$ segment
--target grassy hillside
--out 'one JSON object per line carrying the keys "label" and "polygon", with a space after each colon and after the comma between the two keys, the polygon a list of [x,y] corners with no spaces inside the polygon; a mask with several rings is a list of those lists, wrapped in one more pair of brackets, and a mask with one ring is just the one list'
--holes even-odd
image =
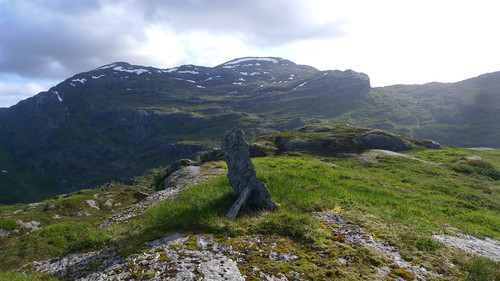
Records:
{"label": "grassy hillside", "polygon": [[436,140],[441,143],[466,147],[473,147],[482,146],[497,147],[500,139],[500,86],[499,82],[500,72],[495,72],[455,83],[430,83],[422,85],[397,85],[375,88],[350,111],[338,117],[330,119],[331,121],[344,122],[391,130],[412,137],[422,137]]}
{"label": "grassy hillside", "polygon": [[[357,160],[358,155],[342,158],[321,151],[301,150],[253,159],[259,179],[266,183],[274,200],[281,205],[276,212],[255,213],[247,210],[235,220],[226,219],[225,214],[235,199],[230,194],[231,189],[223,172],[218,172],[207,182],[190,187],[173,200],[155,206],[141,216],[127,223],[113,225],[103,228],[97,227],[105,218],[139,200],[138,193],[150,194],[165,175],[163,168],[138,178],[130,185],[111,183],[94,190],[84,190],[50,199],[36,205],[22,205],[0,206],[0,228],[11,232],[10,236],[0,236],[0,269],[13,270],[32,261],[47,259],[78,250],[85,251],[100,249],[106,245],[116,246],[121,256],[128,256],[143,248],[145,242],[164,237],[166,233],[180,231],[189,234],[213,235],[234,248],[246,251],[245,259],[237,267],[251,280],[260,280],[251,270],[255,265],[268,274],[299,272],[304,279],[319,280],[335,279],[346,280],[391,280],[397,277],[411,279],[411,274],[402,268],[393,270],[384,278],[377,275],[377,269],[391,263],[391,258],[368,247],[364,247],[345,241],[342,235],[331,230],[329,224],[314,218],[313,214],[328,211],[339,215],[360,226],[364,231],[396,248],[404,259],[415,265],[440,274],[436,276],[429,275],[427,280],[498,280],[500,274],[498,262],[464,253],[432,239],[432,234],[452,234],[457,232],[483,238],[500,239],[500,151],[478,151],[449,147],[439,150],[418,149],[404,153],[428,162],[393,156],[370,156],[374,162],[361,162]],[[239,239],[255,236],[269,243],[276,242],[299,258],[291,262],[264,259],[259,251],[246,248]],[[19,226],[19,220],[24,222],[39,221],[41,229],[29,233]],[[207,162],[201,168],[207,171],[226,168],[224,162]],[[87,201],[93,199],[100,209],[94,209]],[[0,277],[15,275],[9,271],[2,271]],[[462,160],[469,156],[480,156],[469,160]],[[22,229],[17,234],[13,229]],[[113,204],[106,204],[112,198]]]}

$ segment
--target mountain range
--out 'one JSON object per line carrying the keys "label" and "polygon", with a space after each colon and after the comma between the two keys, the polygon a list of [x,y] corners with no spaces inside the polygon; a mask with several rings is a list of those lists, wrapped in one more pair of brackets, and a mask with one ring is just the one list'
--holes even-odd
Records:
{"label": "mountain range", "polygon": [[241,127],[250,139],[267,134],[282,132],[316,122],[339,123],[384,129],[410,137],[432,139],[443,144],[470,147],[484,146],[497,147],[500,142],[500,71],[455,83],[431,83],[423,85],[401,85],[373,88],[367,75],[350,70],[343,71],[333,70],[321,71],[309,66],[296,64],[288,60],[272,57],[247,57],[233,60],[214,67],[187,65],[166,69],[132,65],[122,62],[108,64],[87,72],[76,74],[48,90],[8,108],[0,108],[0,203],[33,202],[58,194],[96,186],[111,181],[123,181],[148,169],[169,164],[174,161],[217,146],[225,130],[230,127]]}

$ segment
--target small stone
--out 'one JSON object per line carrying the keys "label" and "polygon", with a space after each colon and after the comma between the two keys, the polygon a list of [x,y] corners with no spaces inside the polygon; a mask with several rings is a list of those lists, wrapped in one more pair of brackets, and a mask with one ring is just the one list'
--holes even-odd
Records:
{"label": "small stone", "polygon": [[29,233],[30,233],[37,230],[42,229],[39,227],[40,223],[40,222],[37,221],[25,222],[21,220],[18,220],[18,224],[20,227],[28,229]]}
{"label": "small stone", "polygon": [[85,211],[79,211],[77,214],[78,217],[87,217],[91,216],[90,213],[89,213]]}
{"label": "small stone", "polygon": [[0,237],[5,237],[10,235],[10,232],[6,230],[2,229],[0,229]]}
{"label": "small stone", "polygon": [[95,209],[97,210],[101,209],[98,206],[96,201],[94,200],[85,200],[85,201],[90,207]]}
{"label": "small stone", "polygon": [[473,161],[482,160],[482,157],[474,155],[472,156],[468,156],[460,159],[460,161]]}
{"label": "small stone", "polygon": [[113,205],[113,200],[111,199],[109,199],[103,204],[108,207],[112,207]]}
{"label": "small stone", "polygon": [[340,263],[345,264],[347,263],[347,260],[341,257],[337,259]]}
{"label": "small stone", "polygon": [[377,161],[373,159],[362,156],[361,156],[357,158],[357,161],[364,163],[376,163]]}
{"label": "small stone", "polygon": [[43,210],[43,211],[47,212],[45,211],[52,211],[56,209],[56,206],[52,204],[53,205],[46,205]]}

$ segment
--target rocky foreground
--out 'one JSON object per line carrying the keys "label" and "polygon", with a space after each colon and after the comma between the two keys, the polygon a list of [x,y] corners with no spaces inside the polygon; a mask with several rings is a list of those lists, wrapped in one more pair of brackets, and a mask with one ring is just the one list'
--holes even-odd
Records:
{"label": "rocky foreground", "polygon": [[[286,241],[282,238],[257,235],[233,237],[220,237],[204,234],[193,234],[176,232],[168,234],[163,238],[145,243],[142,249],[125,256],[120,254],[120,249],[113,247],[107,247],[101,250],[83,253],[79,252],[43,261],[36,261],[23,266],[20,270],[29,273],[38,273],[62,276],[75,280],[246,280],[250,277],[269,281],[280,280],[308,280],[306,275],[295,271],[270,273],[263,268],[274,261],[285,262],[301,261],[298,255],[286,248]],[[379,277],[390,276],[398,280],[436,280],[441,275],[425,268],[412,265],[399,254],[397,249],[385,242],[376,239],[355,224],[332,212],[312,213],[311,216],[323,222],[331,232],[333,239],[339,239],[339,243],[351,243],[359,246],[368,247],[389,257],[391,262],[381,267],[373,267]],[[186,166],[174,173],[165,181],[170,188],[157,192],[133,206],[125,209],[101,224],[102,227],[125,222],[142,213],[148,208],[156,203],[173,198],[182,190],[192,185],[203,181],[222,170],[202,170],[197,166]],[[440,235],[434,235],[434,239],[476,255],[500,261],[500,244],[497,240],[487,239],[483,240],[457,233],[457,237]],[[261,265],[254,265],[246,258],[250,255],[258,255],[261,260]],[[351,262],[352,257],[337,257],[338,263],[347,264]],[[398,157],[403,154],[376,152],[376,153]],[[374,157],[373,153],[368,155]]]}

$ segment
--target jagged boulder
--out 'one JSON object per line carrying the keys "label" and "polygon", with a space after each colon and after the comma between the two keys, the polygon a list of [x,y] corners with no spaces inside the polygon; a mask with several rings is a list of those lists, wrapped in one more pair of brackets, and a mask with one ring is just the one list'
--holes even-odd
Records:
{"label": "jagged boulder", "polygon": [[244,134],[242,130],[234,128],[226,131],[221,146],[224,158],[228,166],[228,171],[227,176],[232,188],[232,194],[239,197],[228,213],[228,218],[234,218],[238,213],[242,206],[246,205],[251,208],[261,210],[273,210],[277,208],[277,204],[273,202],[265,184],[259,181],[256,175],[254,166],[250,159],[249,147],[248,143],[244,140]]}

